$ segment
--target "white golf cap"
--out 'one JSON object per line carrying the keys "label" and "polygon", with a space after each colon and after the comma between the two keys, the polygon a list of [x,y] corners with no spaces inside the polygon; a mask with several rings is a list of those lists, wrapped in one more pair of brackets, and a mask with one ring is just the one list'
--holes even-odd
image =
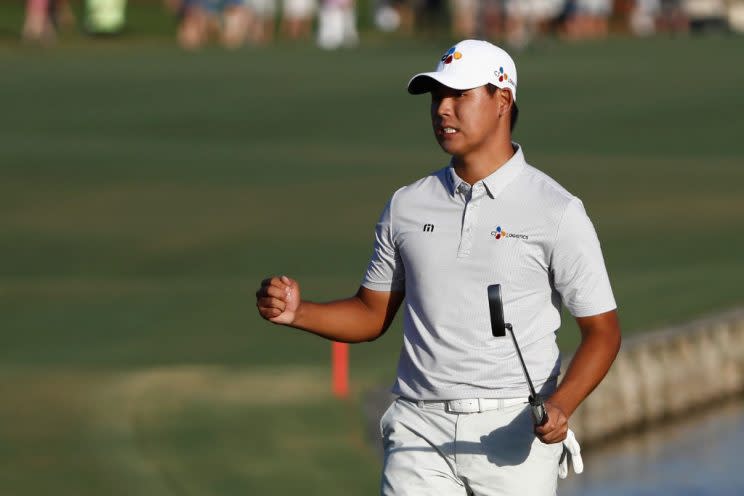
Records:
{"label": "white golf cap", "polygon": [[412,77],[408,83],[408,92],[412,94],[422,94],[430,91],[435,82],[456,90],[464,90],[479,87],[490,83],[498,87],[511,90],[512,97],[516,102],[517,73],[514,61],[506,51],[486,41],[478,40],[465,40],[458,43],[445,52],[441,58],[434,72],[419,73]]}

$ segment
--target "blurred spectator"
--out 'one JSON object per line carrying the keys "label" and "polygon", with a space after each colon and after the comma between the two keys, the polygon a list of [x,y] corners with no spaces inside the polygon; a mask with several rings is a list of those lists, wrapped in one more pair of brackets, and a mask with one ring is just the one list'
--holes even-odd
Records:
{"label": "blurred spectator", "polygon": [[689,20],[683,10],[681,0],[660,0],[660,10],[656,24],[658,31],[672,33],[686,33],[689,29]]}
{"label": "blurred spectator", "polygon": [[317,42],[321,48],[330,50],[337,49],[343,46],[350,47],[357,45],[359,39],[356,24],[356,15],[353,0],[323,0],[319,12]]}
{"label": "blurred spectator", "polygon": [[126,0],[86,0],[85,5],[85,27],[87,32],[91,34],[109,35],[118,33],[124,28],[125,22]]}
{"label": "blurred spectator", "polygon": [[37,41],[44,42],[54,40],[56,33],[50,10],[51,4],[50,0],[27,0],[26,7],[26,12],[23,30],[23,38],[28,41]]}
{"label": "blurred spectator", "polygon": [[248,8],[252,11],[252,19],[249,31],[249,35],[252,42],[259,44],[264,44],[274,40],[275,20],[277,9],[277,0],[246,0]]}
{"label": "blurred spectator", "polygon": [[607,36],[609,29],[609,25],[608,21],[612,12],[613,4],[612,0],[569,0],[567,10],[564,28],[564,33],[567,38],[577,40],[597,38],[601,38]]}
{"label": "blurred spectator", "polygon": [[296,40],[310,37],[312,29],[313,17],[316,10],[316,0],[283,0],[282,11],[282,31],[284,35],[291,39]]}
{"label": "blurred spectator", "polygon": [[452,23],[452,34],[454,38],[461,39],[476,38],[478,31],[477,21],[481,2],[484,0],[450,0],[450,7]]}
{"label": "blurred spectator", "polygon": [[728,12],[725,0],[682,0],[682,7],[684,12],[689,19],[690,30],[694,32],[715,31],[726,30],[728,26]]}
{"label": "blurred spectator", "polygon": [[44,43],[53,41],[56,37],[57,31],[60,27],[73,25],[75,21],[73,13],[69,5],[68,0],[27,0],[26,5],[26,11],[22,35],[25,41],[40,42]]}
{"label": "blurred spectator", "polygon": [[501,38],[506,31],[507,26],[506,2],[503,0],[482,0],[480,10],[478,14],[479,24],[476,32],[479,38],[486,39],[494,39]]}
{"label": "blurred spectator", "polygon": [[207,41],[208,35],[208,20],[207,13],[203,9],[200,2],[192,0],[184,0],[180,6],[179,16],[180,20],[177,37],[180,44],[183,48],[190,49],[194,49],[200,47]]}
{"label": "blurred spectator", "polygon": [[631,31],[637,36],[649,36],[655,34],[657,24],[660,14],[660,0],[636,0],[629,18],[629,24]]}
{"label": "blurred spectator", "polygon": [[732,31],[739,33],[744,33],[744,0],[731,0],[729,4],[728,17],[729,26]]}
{"label": "blurred spectator", "polygon": [[507,41],[513,46],[517,48],[526,46],[530,40],[542,31],[546,25],[552,23],[559,17],[566,7],[566,0],[506,0],[505,5]]}
{"label": "blurred spectator", "polygon": [[630,16],[630,26],[633,33],[638,36],[648,36],[657,32],[670,33],[687,33],[689,26],[689,22],[685,14],[682,9],[681,0],[636,0],[635,5]]}
{"label": "blurred spectator", "polygon": [[[243,0],[222,0],[221,36],[220,37],[223,44],[229,48],[236,48],[242,46],[247,40],[248,33],[253,19],[253,16],[245,5]],[[217,12],[212,15],[219,16]]]}
{"label": "blurred spectator", "polygon": [[187,49],[195,49],[200,47],[204,44],[214,35],[228,48],[237,48],[245,42],[251,25],[252,17],[242,0],[183,0],[180,4],[179,9],[180,23],[178,33],[178,39],[181,46]]}
{"label": "blurred spectator", "polygon": [[374,17],[375,25],[381,30],[386,32],[399,31],[405,34],[413,34],[414,30],[416,16],[414,8],[412,4],[412,0],[384,0],[376,4]]}

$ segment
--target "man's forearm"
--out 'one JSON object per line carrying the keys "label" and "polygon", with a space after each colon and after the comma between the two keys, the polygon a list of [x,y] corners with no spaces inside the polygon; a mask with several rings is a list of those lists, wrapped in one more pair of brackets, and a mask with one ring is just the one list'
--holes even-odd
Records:
{"label": "man's forearm", "polygon": [[374,340],[385,332],[404,298],[404,293],[399,291],[375,291],[362,286],[353,297],[326,303],[315,303],[302,300],[299,283],[285,275],[271,277],[262,281],[261,286],[256,293],[256,304],[260,315],[274,324],[286,325],[305,330],[331,340],[353,343]]}
{"label": "man's forearm", "polygon": [[616,312],[612,311],[596,316],[577,319],[582,333],[582,340],[567,370],[563,380],[555,393],[549,401],[560,408],[569,417],[582,401],[589,395],[605,376],[619,351],[621,340],[620,329]]}
{"label": "man's forearm", "polygon": [[367,306],[357,295],[350,298],[324,303],[302,302],[297,311],[297,316],[291,326],[304,330],[334,341],[353,343],[374,340],[386,331],[386,320]]}

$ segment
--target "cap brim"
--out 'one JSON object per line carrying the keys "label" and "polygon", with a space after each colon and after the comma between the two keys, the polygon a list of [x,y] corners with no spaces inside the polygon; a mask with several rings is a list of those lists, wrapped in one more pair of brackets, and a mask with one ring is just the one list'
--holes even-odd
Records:
{"label": "cap brim", "polygon": [[480,84],[465,84],[461,81],[457,81],[454,77],[442,72],[427,72],[417,74],[409,80],[407,88],[409,93],[415,95],[421,94],[429,92],[438,84],[457,90],[464,90],[473,88],[484,85],[487,81]]}

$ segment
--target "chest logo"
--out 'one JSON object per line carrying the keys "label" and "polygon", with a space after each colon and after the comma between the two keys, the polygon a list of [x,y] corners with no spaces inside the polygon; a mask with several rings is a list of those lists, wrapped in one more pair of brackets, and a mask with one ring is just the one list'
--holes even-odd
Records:
{"label": "chest logo", "polygon": [[433,232],[434,230],[434,225],[432,224],[425,224],[423,227],[423,231],[426,232]]}
{"label": "chest logo", "polygon": [[526,235],[522,234],[507,233],[507,231],[500,226],[498,226],[489,234],[497,240],[504,238],[516,238],[526,240],[530,238]]}

